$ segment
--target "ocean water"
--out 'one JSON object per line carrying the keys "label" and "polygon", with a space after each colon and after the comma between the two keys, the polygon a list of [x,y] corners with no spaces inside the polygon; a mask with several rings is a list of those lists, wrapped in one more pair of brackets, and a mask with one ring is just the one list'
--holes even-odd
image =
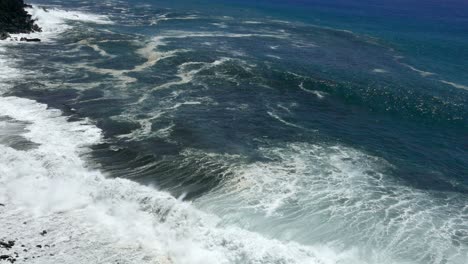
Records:
{"label": "ocean water", "polygon": [[[307,0],[297,1],[164,1],[69,1],[37,0],[30,11],[44,32],[31,34],[44,40],[40,43],[0,42],[0,204],[0,234],[28,245],[54,244],[46,253],[38,249],[23,253],[29,263],[377,263],[463,264],[468,261],[468,53],[468,7],[465,1],[339,1]],[[46,228],[47,236],[37,235]]]}

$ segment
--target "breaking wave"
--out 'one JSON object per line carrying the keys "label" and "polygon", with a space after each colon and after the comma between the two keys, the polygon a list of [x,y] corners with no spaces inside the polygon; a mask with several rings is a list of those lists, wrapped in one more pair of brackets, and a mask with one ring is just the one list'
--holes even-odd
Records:
{"label": "breaking wave", "polygon": [[281,147],[260,149],[266,161],[251,163],[246,163],[224,156],[216,156],[217,161],[238,164],[230,168],[228,176],[216,190],[197,199],[195,204],[204,210],[220,215],[225,223],[238,223],[245,228],[282,241],[294,241],[307,245],[328,245],[338,252],[349,250],[361,257],[361,263],[456,263],[462,263],[468,256],[468,208],[465,203],[466,195],[447,192],[443,193],[419,190],[408,187],[388,176],[394,168],[385,161],[353,149],[337,145],[332,146],[303,143],[294,143]]}
{"label": "breaking wave", "polygon": [[55,8],[41,7],[34,5],[30,8],[25,9],[40,26],[43,32],[36,32],[25,34],[26,33],[16,34],[12,34],[12,38],[19,38],[23,37],[32,38],[39,38],[44,41],[50,40],[56,38],[58,34],[62,33],[71,28],[71,26],[66,22],[79,22],[83,23],[106,24],[112,24],[112,21],[107,16],[77,11],[69,11]]}

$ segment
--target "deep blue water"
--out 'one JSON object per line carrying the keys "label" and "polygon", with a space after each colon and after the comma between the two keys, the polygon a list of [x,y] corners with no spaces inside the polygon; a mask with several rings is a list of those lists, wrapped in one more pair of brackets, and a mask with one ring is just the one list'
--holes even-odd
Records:
{"label": "deep blue water", "polygon": [[[9,95],[31,98],[62,110],[71,120],[88,118],[104,131],[106,142],[93,147],[91,163],[114,177],[124,177],[146,184],[151,184],[191,201],[201,210],[218,215],[226,225],[234,225],[282,241],[294,241],[305,245],[330,244],[342,251],[356,245],[362,255],[374,250],[377,257],[362,258],[371,263],[388,255],[390,263],[461,263],[468,253],[468,103],[468,2],[464,1],[249,1],[141,1],[75,2],[35,1],[43,5],[58,4],[60,8],[78,9],[109,16],[113,25],[82,25],[64,33],[53,43],[21,48],[25,56],[23,68],[44,73],[18,82]],[[58,88],[49,83],[61,83]]]}

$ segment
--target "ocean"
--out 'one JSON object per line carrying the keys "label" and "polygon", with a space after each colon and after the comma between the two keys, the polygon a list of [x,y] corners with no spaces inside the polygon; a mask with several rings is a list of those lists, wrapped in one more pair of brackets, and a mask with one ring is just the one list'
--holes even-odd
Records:
{"label": "ocean", "polygon": [[0,236],[28,247],[18,258],[19,263],[305,263],[315,264],[364,263],[467,264],[468,257],[468,5],[467,1],[367,0],[356,2],[340,0],[249,1],[241,0],[132,0],[78,1],[36,0],[29,10],[44,32],[30,34],[43,40],[39,43],[0,41],[0,204]]}

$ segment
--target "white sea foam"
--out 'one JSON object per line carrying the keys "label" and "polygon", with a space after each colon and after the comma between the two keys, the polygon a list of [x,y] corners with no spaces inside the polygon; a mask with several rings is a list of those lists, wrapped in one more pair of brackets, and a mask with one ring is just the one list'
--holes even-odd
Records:
{"label": "white sea foam", "polygon": [[[8,228],[2,229],[2,236],[18,240],[18,244],[24,244],[29,248],[29,252],[20,252],[21,248],[13,248],[31,263],[212,263],[333,263],[346,259],[346,254],[331,254],[333,258],[320,259],[325,250],[267,239],[257,234],[234,227],[219,226],[217,217],[200,212],[188,203],[181,202],[168,194],[124,179],[108,179],[99,171],[88,167],[85,159],[90,146],[102,142],[101,131],[88,120],[69,122],[61,112],[32,100],[10,96],[0,98],[0,114],[24,125],[21,136],[37,146],[26,150],[18,150],[0,143],[0,201],[7,206],[0,207],[0,226]],[[36,244],[51,245],[47,250],[36,248]],[[44,228],[49,232],[44,236],[38,235]],[[9,82],[15,75],[8,75]],[[191,105],[197,102],[186,102]]]}
{"label": "white sea foam", "polygon": [[388,71],[384,69],[376,68],[372,70],[372,72],[377,73],[387,73]]}
{"label": "white sea foam", "polygon": [[277,107],[282,109],[286,111],[287,113],[291,114],[292,112],[289,108],[281,104],[277,104]]}
{"label": "white sea foam", "polygon": [[271,111],[267,111],[267,114],[276,120],[284,124],[285,125],[292,127],[297,128],[304,130],[308,130],[308,129],[302,126],[289,122],[285,120],[276,113],[277,112]]}
{"label": "white sea foam", "polygon": [[162,128],[156,131],[155,134],[157,137],[166,139],[170,140],[169,137],[171,134],[175,125],[176,124],[171,123],[169,126]]}
{"label": "white sea foam", "polygon": [[433,75],[435,75],[435,73],[430,72],[421,70],[416,68],[415,67],[405,63],[401,63],[401,64],[414,71],[420,74],[421,76],[426,77]]}
{"label": "white sea foam", "polygon": [[[427,77],[435,75],[437,75],[436,73],[425,71],[418,69],[410,65],[405,63],[399,62],[399,60],[405,58],[402,56],[395,56],[396,61],[397,61],[402,65],[409,68],[414,71],[419,73],[422,77]],[[468,90],[468,86],[450,81],[439,79],[438,81],[445,84],[449,85],[458,89],[461,89]]]}
{"label": "white sea foam", "polygon": [[86,39],[79,41],[78,44],[90,47],[91,48],[96,52],[100,54],[101,56],[111,58],[115,57],[115,55],[112,55],[108,53],[97,44],[93,43],[91,43],[91,41],[87,39]]}
{"label": "white sea foam", "polygon": [[[0,97],[0,113],[27,124],[23,136],[39,146],[28,151],[19,151],[0,144],[0,200],[7,205],[1,208],[2,216],[0,224],[9,227],[1,235],[17,239],[24,244],[46,243],[55,245],[47,253],[34,251],[21,254],[30,257],[37,254],[41,256],[30,263],[49,263],[53,262],[74,263],[111,263],[123,261],[129,263],[347,263],[347,253],[337,254],[326,248],[305,247],[295,243],[287,243],[267,239],[257,234],[234,227],[218,226],[216,217],[202,213],[187,203],[181,202],[168,194],[124,179],[106,179],[99,171],[88,169],[82,157],[87,151],[87,146],[101,142],[101,131],[86,121],[69,122],[60,112],[31,100],[14,97]],[[48,229],[48,235],[43,237],[37,234],[43,229]],[[324,251],[331,255],[324,256]]]}
{"label": "white sea foam", "polygon": [[[142,96],[140,98],[137,103],[139,104],[148,99],[152,92],[169,88],[175,86],[186,84],[193,82],[196,75],[202,71],[215,67],[224,63],[230,60],[230,58],[221,58],[210,63],[200,62],[187,62],[182,64],[178,66],[178,72],[176,76],[178,80],[171,81],[154,87],[148,91]],[[192,70],[193,66],[199,66],[196,68]]]}
{"label": "white sea foam", "polygon": [[319,99],[323,99],[326,95],[326,93],[324,92],[319,91],[315,90],[311,90],[307,89],[304,87],[304,83],[302,81],[299,85],[299,88],[304,91],[308,93],[310,93],[316,95]]}
{"label": "white sea foam", "polygon": [[177,53],[186,51],[188,50],[175,50],[164,52],[156,50],[158,47],[164,45],[162,38],[154,38],[154,41],[149,42],[149,43],[137,51],[140,56],[147,59],[145,63],[135,66],[133,70],[130,70],[130,72],[137,72],[153,66],[159,61],[173,56]]}
{"label": "white sea foam", "polygon": [[[179,49],[167,51],[160,51],[159,47],[166,45],[165,41],[168,41],[172,39],[212,37],[241,38],[261,37],[272,38],[283,38],[287,36],[287,33],[278,34],[274,34],[271,32],[267,32],[255,34],[246,34],[217,32],[198,32],[176,31],[166,31],[155,37],[151,41],[137,51],[137,54],[146,59],[146,62],[136,66],[132,69],[124,70],[120,70],[104,68],[100,68],[87,64],[78,65],[78,67],[82,68],[101,74],[110,75],[117,79],[119,79],[125,84],[131,83],[137,81],[136,78],[128,76],[128,73],[136,72],[140,72],[155,65],[160,61],[174,56],[179,53],[189,51],[185,49]],[[179,71],[178,76],[180,80],[172,82],[156,87],[152,90],[164,89],[175,85],[184,84],[193,79],[193,75],[204,69],[194,70],[189,72]],[[140,100],[146,100],[145,96]]]}
{"label": "white sea foam", "polygon": [[[358,151],[340,146],[328,146],[299,143],[273,148],[260,149],[271,162],[239,163],[232,168],[234,177],[225,179],[221,188],[199,199],[195,205],[215,213],[206,214],[164,192],[123,179],[106,179],[101,172],[87,167],[85,159],[89,146],[102,142],[101,131],[88,120],[70,122],[58,111],[31,100],[14,97],[0,97],[0,114],[24,124],[22,136],[39,146],[26,150],[19,150],[0,144],[0,202],[6,203],[6,207],[0,207],[2,236],[17,238],[27,245],[55,244],[51,256],[36,248],[23,256],[42,255],[28,263],[296,263],[407,263],[419,261],[427,263],[463,263],[468,257],[466,230],[468,209],[463,203],[467,199],[456,194],[443,194],[446,198],[435,198],[426,192],[415,190],[388,180],[382,170],[388,164]],[[138,52],[149,61],[135,69],[142,70],[153,65],[156,47],[147,45]],[[246,228],[257,232],[250,232],[231,225],[229,221],[237,221]],[[171,125],[160,130],[162,134],[170,133]],[[188,63],[180,69],[186,71],[196,63]],[[43,237],[38,235],[44,229],[48,229],[48,235]],[[15,75],[2,78],[8,84]],[[201,67],[211,67],[212,63],[200,63]],[[283,241],[299,241],[308,246]],[[273,112],[279,121],[288,123]],[[185,104],[199,104],[197,100]],[[0,67],[11,67],[0,62]],[[173,105],[176,109],[185,103]],[[226,218],[219,219],[215,214]],[[285,107],[277,106],[287,112]]]}
{"label": "white sea foam", "polygon": [[223,29],[230,27],[225,23],[221,22],[222,23],[213,23],[211,24],[220,28],[224,28]]}
{"label": "white sea foam", "polygon": [[150,136],[153,131],[152,130],[153,120],[155,120],[162,116],[165,113],[161,111],[157,111],[159,112],[155,112],[151,113],[151,117],[145,118],[126,118],[130,120],[135,120],[139,123],[140,127],[139,128],[134,130],[127,134],[117,136],[120,138],[126,139],[130,139],[133,141],[138,141],[146,139]]}
{"label": "white sea foam", "polygon": [[459,89],[463,89],[468,90],[468,86],[452,82],[443,80],[440,80],[440,82],[447,84]]}
{"label": "white sea foam", "polygon": [[215,159],[224,164],[224,159],[231,168],[224,181],[218,189],[197,199],[194,203],[199,207],[220,216],[224,224],[237,223],[250,230],[284,241],[295,241],[312,245],[328,245],[336,251],[341,252],[349,250],[355,253],[348,260],[352,259],[359,263],[444,263],[463,264],[468,257],[468,208],[465,203],[467,196],[462,194],[421,191],[399,183],[387,174],[393,167],[385,161],[353,149],[337,145],[333,146],[293,143],[285,146],[259,149],[267,161],[248,163],[244,161],[218,155]]}
{"label": "white sea foam", "polygon": [[77,65],[77,67],[86,69],[93,72],[105,75],[110,75],[115,78],[121,80],[125,84],[136,82],[137,80],[136,78],[128,76],[128,73],[140,72],[145,70],[156,65],[160,61],[174,56],[178,53],[185,52],[189,50],[181,49],[173,50],[165,52],[166,51],[159,51],[157,47],[165,45],[163,41],[164,37],[157,37],[152,41],[148,42],[143,46],[135,52],[140,56],[146,60],[146,61],[141,64],[133,66],[132,69],[121,70],[105,68],[102,68],[87,64],[81,64]]}
{"label": "white sea foam", "polygon": [[315,48],[319,47],[319,46],[313,43],[301,41],[296,41],[291,44],[295,47],[300,48]]}
{"label": "white sea foam", "polygon": [[277,55],[267,54],[266,56],[271,58],[278,59],[283,59],[281,57]]}
{"label": "white sea foam", "polygon": [[264,22],[256,21],[244,21],[241,23],[248,24],[264,24]]}
{"label": "white sea foam", "polygon": [[0,94],[1,94],[7,91],[8,87],[10,87],[11,86],[7,83],[11,80],[17,78],[21,75],[21,70],[16,67],[15,66],[15,61],[6,55],[8,51],[4,47],[0,46],[0,72],[1,70],[0,79]]}
{"label": "white sea foam", "polygon": [[394,56],[394,58],[397,62],[406,67],[418,73],[423,77],[427,77],[430,76],[435,75],[435,73],[421,70],[411,65],[406,63],[401,62],[399,61],[405,57],[403,56]]}
{"label": "white sea foam", "polygon": [[[422,77],[427,77],[435,75],[437,75],[436,73],[425,71],[418,69],[408,64],[399,62],[402,65],[409,68],[414,71],[419,73]],[[439,79],[438,81],[445,84],[449,85],[458,89],[461,89],[468,90],[468,86],[450,81]],[[401,56],[395,56],[395,59],[398,61],[403,58],[405,57]]]}
{"label": "white sea foam", "polygon": [[178,39],[183,38],[202,38],[215,37],[238,38],[250,38],[254,37],[269,38],[286,38],[290,35],[282,31],[279,35],[277,32],[272,32],[268,31],[255,33],[240,33],[218,32],[195,32],[187,31],[173,30],[169,30],[162,33],[162,36],[156,38]]}
{"label": "white sea foam", "polygon": [[163,15],[159,15],[151,20],[150,25],[158,25],[160,22],[174,20],[194,20],[199,19],[199,17],[195,15],[191,15],[178,17],[168,17],[169,14],[161,14]]}
{"label": "white sea foam", "polygon": [[[140,127],[134,130],[127,134],[120,135],[117,137],[124,139],[129,139],[135,141],[146,140],[153,135],[162,138],[162,135],[168,135],[168,134],[174,125],[172,125],[168,128],[158,130],[153,132],[153,122],[154,122],[164,115],[169,113],[183,106],[188,105],[192,106],[196,105],[200,105],[204,102],[200,101],[183,101],[185,102],[174,103],[166,107],[162,107],[155,111],[148,113],[146,118],[136,117],[138,114],[131,111],[120,116],[120,118],[123,118],[124,120],[135,121],[139,123]],[[140,104],[144,100],[140,99]],[[146,98],[145,96],[142,98]]]}
{"label": "white sea foam", "polygon": [[[179,66],[178,74],[176,76],[180,79],[177,81],[169,82],[154,88],[154,90],[158,90],[168,88],[172,86],[177,85],[185,84],[191,82],[196,75],[197,74],[202,71],[210,68],[218,66],[232,59],[228,58],[221,58],[219,59],[214,61],[210,63],[196,62],[190,62],[184,63]],[[193,65],[198,65],[199,67],[195,69],[189,70],[188,69],[188,68]]]}
{"label": "white sea foam", "polygon": [[42,28],[42,32],[35,32],[27,34],[12,34],[12,38],[19,38],[23,37],[32,38],[39,38],[43,41],[51,40],[71,27],[67,22],[70,21],[86,23],[103,24],[112,24],[112,23],[107,16],[100,15],[76,11],[69,11],[60,9],[52,8],[49,9],[44,7],[33,6],[32,8],[26,8],[26,11],[31,14],[33,19],[37,20],[37,24]]}

